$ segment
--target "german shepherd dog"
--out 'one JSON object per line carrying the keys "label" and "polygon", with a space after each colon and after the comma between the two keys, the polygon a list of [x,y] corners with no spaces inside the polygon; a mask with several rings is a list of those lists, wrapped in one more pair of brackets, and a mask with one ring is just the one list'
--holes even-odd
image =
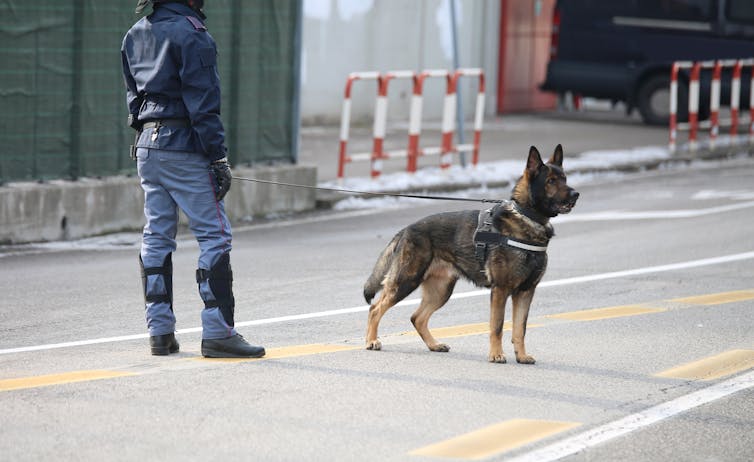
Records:
{"label": "german shepherd dog", "polygon": [[[559,144],[546,165],[534,145],[530,149],[525,170],[514,186],[510,200],[493,207],[490,213],[474,210],[440,213],[423,218],[399,231],[382,252],[364,287],[364,297],[370,305],[366,336],[366,349],[379,351],[382,345],[378,338],[378,325],[386,311],[421,286],[422,298],[418,308],[411,317],[412,324],[431,351],[448,352],[450,346],[438,342],[428,329],[428,322],[432,314],[448,302],[458,278],[463,277],[478,286],[491,288],[489,350],[488,361],[495,363],[506,363],[502,347],[502,334],[506,299],[512,297],[512,340],[517,362],[534,365],[535,359],[526,352],[524,340],[530,305],[537,285],[545,272],[547,262],[546,247],[554,232],[549,218],[572,211],[580,194],[567,185],[562,165],[563,149]],[[488,235],[494,235],[499,240],[486,244],[481,250],[475,240],[476,229],[481,224],[480,213],[488,217]],[[371,303],[378,291],[379,297]]]}

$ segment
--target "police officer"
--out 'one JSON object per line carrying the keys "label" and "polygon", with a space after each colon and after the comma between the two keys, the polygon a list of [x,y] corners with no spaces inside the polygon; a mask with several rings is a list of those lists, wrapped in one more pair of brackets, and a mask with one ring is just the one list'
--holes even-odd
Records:
{"label": "police officer", "polygon": [[178,352],[179,346],[174,334],[176,320],[173,312],[172,263],[179,209],[188,217],[190,228],[199,243],[200,253],[196,275],[199,293],[203,301],[201,350],[204,357],[262,357],[265,353],[264,347],[250,345],[234,328],[234,303],[230,257],[232,233],[225,211],[223,198],[231,186],[231,171],[226,156],[223,127],[220,116],[220,86],[216,63],[216,44],[204,25],[203,0],[139,0],[136,9],[138,15],[152,2],[153,12],[134,24],[124,38],[121,51],[129,114],[129,125],[137,131],[135,142],[131,149],[145,195],[145,224],[140,255],[140,260],[151,351],[154,356]]}

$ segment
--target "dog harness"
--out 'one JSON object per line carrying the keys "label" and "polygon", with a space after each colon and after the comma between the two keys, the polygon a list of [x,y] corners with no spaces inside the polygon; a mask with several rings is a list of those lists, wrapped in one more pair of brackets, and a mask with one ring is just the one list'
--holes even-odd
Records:
{"label": "dog harness", "polygon": [[[483,268],[487,258],[488,248],[489,244],[498,245],[505,245],[532,252],[546,252],[548,246],[542,246],[535,243],[519,241],[504,235],[493,226],[493,217],[499,205],[479,212],[478,224],[473,237],[475,248],[475,255]],[[516,209],[523,213],[514,202]]]}

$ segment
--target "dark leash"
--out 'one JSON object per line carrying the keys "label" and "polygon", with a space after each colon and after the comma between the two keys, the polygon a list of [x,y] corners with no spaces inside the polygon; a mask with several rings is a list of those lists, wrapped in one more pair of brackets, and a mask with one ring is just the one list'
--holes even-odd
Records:
{"label": "dark leash", "polygon": [[[530,252],[542,253],[547,251],[546,242],[544,246],[533,243],[516,240],[502,234],[498,231],[493,229],[492,215],[499,205],[484,211],[480,212],[478,224],[474,234],[473,241],[475,248],[475,254],[481,266],[481,271],[485,272],[485,267],[489,245],[504,245]],[[234,180],[244,181],[281,186],[334,192],[346,194],[399,197],[421,199],[502,204],[510,201],[482,198],[465,198],[381,192],[373,192],[345,189],[332,188],[304,185],[251,178],[232,176]],[[513,202],[518,211],[529,218],[534,219],[529,211],[520,208]]]}
{"label": "dark leash", "polygon": [[507,201],[503,200],[480,198],[472,198],[452,197],[397,193],[381,192],[374,192],[334,188],[321,187],[297,184],[258,179],[233,176],[233,180],[238,180],[266,184],[289,187],[335,192],[343,194],[381,196],[398,197],[433,200],[456,201],[490,203],[494,203],[499,204]]}

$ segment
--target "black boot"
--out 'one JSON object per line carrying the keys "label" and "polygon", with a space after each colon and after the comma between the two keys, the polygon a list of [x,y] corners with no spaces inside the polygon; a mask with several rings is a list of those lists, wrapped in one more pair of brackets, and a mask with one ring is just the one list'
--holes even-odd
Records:
{"label": "black boot", "polygon": [[176,339],[174,333],[167,334],[156,336],[151,336],[150,339],[151,354],[163,356],[172,353],[177,353],[179,350],[179,344]]}
{"label": "black boot", "polygon": [[203,339],[201,343],[201,349],[203,357],[214,358],[258,358],[263,357],[266,353],[264,347],[251,345],[239,334],[223,339]]}

